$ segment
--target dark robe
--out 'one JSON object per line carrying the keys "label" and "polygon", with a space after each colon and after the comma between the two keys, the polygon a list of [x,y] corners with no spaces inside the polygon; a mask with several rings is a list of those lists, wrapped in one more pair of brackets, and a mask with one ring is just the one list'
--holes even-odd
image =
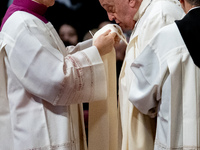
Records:
{"label": "dark robe", "polygon": [[200,69],[200,58],[197,58],[200,56],[199,52],[200,54],[200,8],[195,8],[197,9],[190,10],[182,20],[176,21],[176,23],[178,27],[182,37],[186,45],[193,60],[196,66],[197,65]]}

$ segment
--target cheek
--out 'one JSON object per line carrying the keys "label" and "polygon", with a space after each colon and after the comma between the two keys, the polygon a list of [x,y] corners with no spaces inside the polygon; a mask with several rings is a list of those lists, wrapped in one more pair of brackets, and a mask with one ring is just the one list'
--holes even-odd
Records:
{"label": "cheek", "polygon": [[123,29],[128,30],[132,30],[133,29],[135,24],[133,19],[128,18],[124,18],[123,23]]}
{"label": "cheek", "polygon": [[131,20],[130,18],[125,15],[124,15],[120,16],[121,23],[122,22],[125,24],[129,24]]}
{"label": "cheek", "polygon": [[119,8],[117,12],[119,13],[117,13],[118,19],[119,19],[124,22],[126,19],[127,21],[127,17],[130,15],[128,14],[127,13],[125,9],[123,9]]}

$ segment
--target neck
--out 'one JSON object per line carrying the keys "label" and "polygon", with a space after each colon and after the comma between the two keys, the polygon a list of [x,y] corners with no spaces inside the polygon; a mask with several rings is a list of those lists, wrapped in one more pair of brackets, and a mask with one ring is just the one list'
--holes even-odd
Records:
{"label": "neck", "polygon": [[39,4],[44,5],[47,7],[49,7],[49,5],[45,3],[41,0],[31,0]]}
{"label": "neck", "polygon": [[200,7],[200,6],[194,6],[190,8],[187,13],[193,9],[198,8]]}
{"label": "neck", "polygon": [[191,9],[197,7],[194,5],[192,5],[186,1],[182,2],[182,7],[185,13],[187,14]]}
{"label": "neck", "polygon": [[39,4],[44,5],[47,7],[48,7],[48,6],[41,2],[43,1],[39,0],[30,0],[32,1]]}
{"label": "neck", "polygon": [[31,0],[39,4],[42,4],[40,3],[36,0]]}
{"label": "neck", "polygon": [[185,13],[188,13],[193,7],[193,6],[189,4],[187,5],[186,5],[185,9]]}

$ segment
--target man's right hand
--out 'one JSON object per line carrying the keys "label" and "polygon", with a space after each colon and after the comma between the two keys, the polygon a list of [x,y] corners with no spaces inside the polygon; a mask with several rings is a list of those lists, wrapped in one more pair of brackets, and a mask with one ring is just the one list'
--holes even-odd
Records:
{"label": "man's right hand", "polygon": [[101,56],[102,56],[110,52],[111,52],[111,51],[113,48],[115,44],[116,40],[115,41],[117,34],[115,32],[111,33],[110,34],[111,30],[109,30],[99,36],[94,42],[94,46],[96,46]]}

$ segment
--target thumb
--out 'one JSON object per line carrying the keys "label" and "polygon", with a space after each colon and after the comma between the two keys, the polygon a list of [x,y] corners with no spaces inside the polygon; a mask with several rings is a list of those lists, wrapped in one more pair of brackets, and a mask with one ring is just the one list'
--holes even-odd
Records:
{"label": "thumb", "polygon": [[115,38],[117,35],[117,33],[115,32],[113,32],[110,34],[108,35],[112,38]]}

